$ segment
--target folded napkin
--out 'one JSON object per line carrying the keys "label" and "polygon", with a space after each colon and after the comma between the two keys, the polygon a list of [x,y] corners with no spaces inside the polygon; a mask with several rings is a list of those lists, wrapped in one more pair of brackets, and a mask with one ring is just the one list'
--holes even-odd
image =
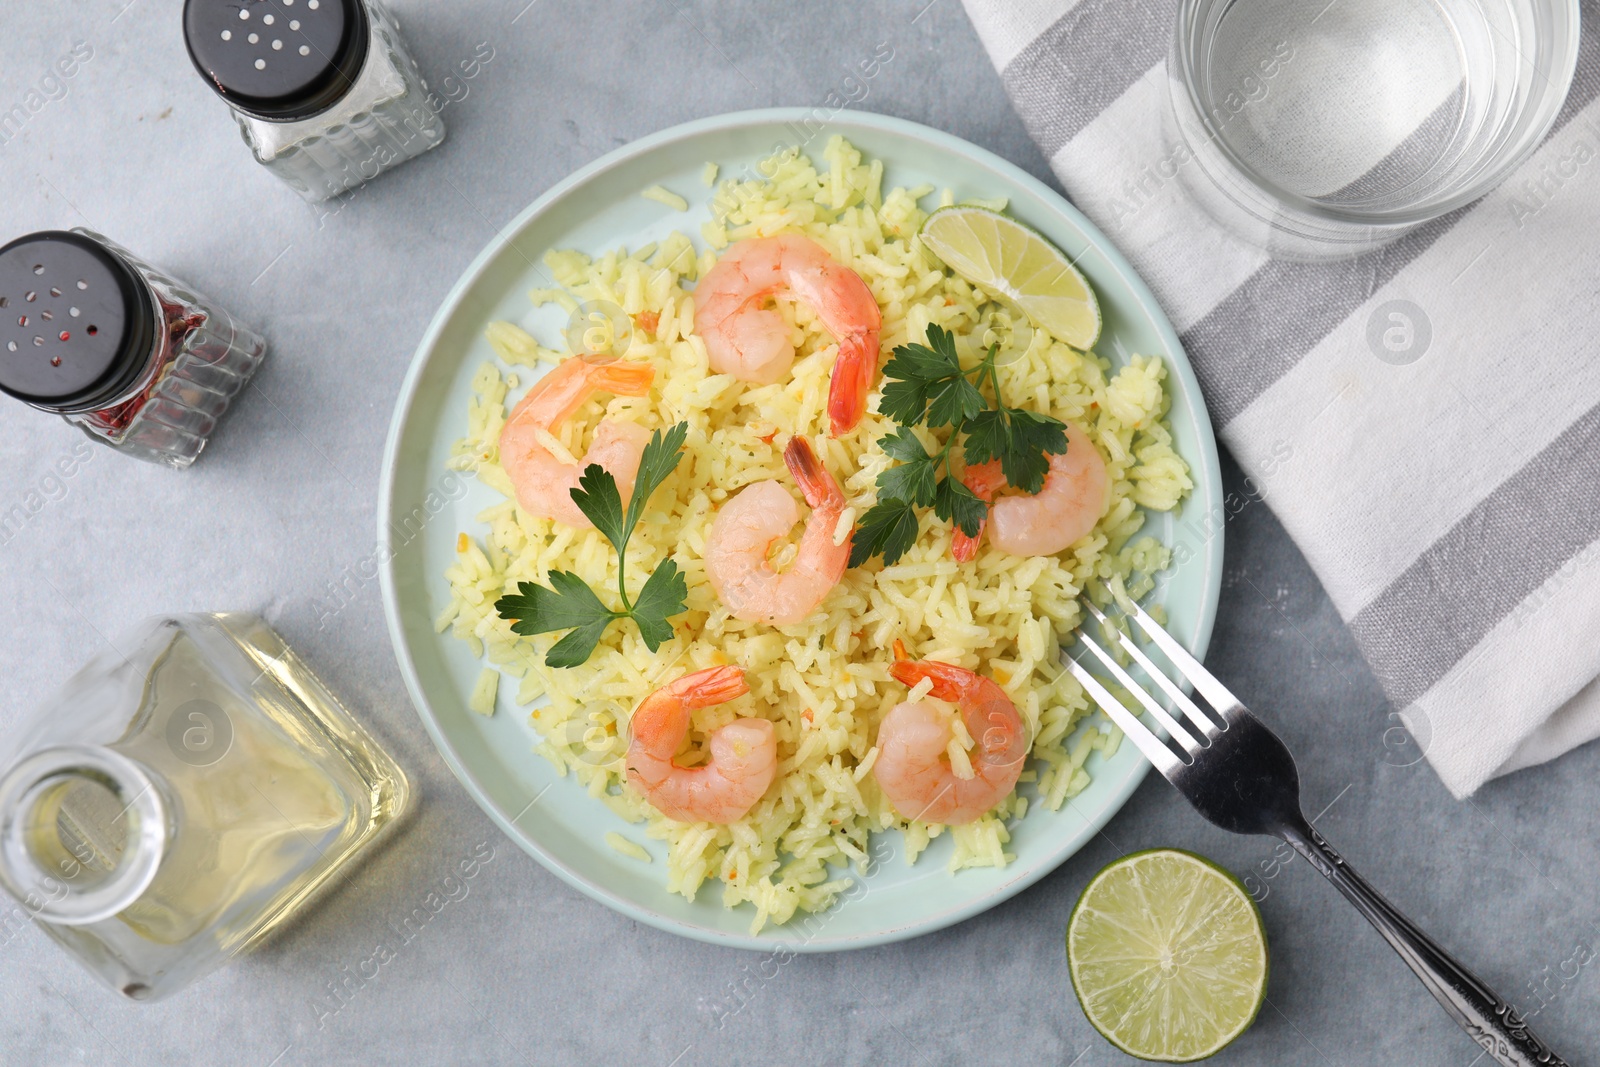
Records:
{"label": "folded napkin", "polygon": [[[1600,361],[1590,350],[1600,316],[1600,12],[1586,0],[1577,76],[1551,136],[1519,171],[1493,193],[1372,253],[1342,263],[1309,265],[1276,260],[1228,235],[1184,198],[1160,134],[1166,55],[1175,15],[1173,0],[966,0],[967,9],[1023,119],[1073,201],[1128,256],[1162,301],[1199,376],[1218,433],[1314,567],[1418,746],[1454,795],[1466,797],[1491,777],[1548,760],[1600,734]],[[1376,749],[1391,722],[1372,724]]]}

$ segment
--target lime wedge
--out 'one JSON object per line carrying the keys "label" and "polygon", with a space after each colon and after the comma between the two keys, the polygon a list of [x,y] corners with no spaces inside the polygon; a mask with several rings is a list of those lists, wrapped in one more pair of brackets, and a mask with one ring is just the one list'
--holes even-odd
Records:
{"label": "lime wedge", "polygon": [[984,208],[959,204],[938,209],[927,218],[919,233],[925,245],[959,276],[1020,309],[1038,327],[1074,348],[1087,351],[1100,336],[1101,317],[1097,299],[1084,278],[1063,252],[1035,231],[997,212]]}
{"label": "lime wedge", "polygon": [[1180,850],[1159,849],[1131,854],[1106,866],[1088,884],[1069,918],[1066,937],[1070,976],[1081,1006],[1092,1025],[1122,1052],[1151,1061],[1185,1063],[1207,1058],[1228,1045],[1251,1025],[1265,997],[1268,963],[1264,926],[1256,905],[1235,876],[1200,856]]}

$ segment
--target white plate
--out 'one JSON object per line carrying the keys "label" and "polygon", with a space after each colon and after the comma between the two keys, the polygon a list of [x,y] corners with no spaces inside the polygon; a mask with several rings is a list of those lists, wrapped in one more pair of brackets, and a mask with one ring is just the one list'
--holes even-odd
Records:
{"label": "white plate", "polygon": [[[458,639],[433,631],[432,620],[450,600],[443,572],[454,561],[457,532],[481,530],[473,515],[500,499],[497,493],[445,470],[450,447],[464,432],[472,372],[494,355],[482,335],[492,319],[519,321],[549,342],[559,335],[565,319],[553,308],[531,311],[526,292],[550,283],[534,266],[551,248],[576,248],[597,254],[620,245],[635,247],[679,229],[694,235],[709,214],[700,174],[706,161],[718,162],[724,175],[740,174],[811,126],[800,108],[723,115],[662,131],[602,157],[543,194],[476,258],[435,315],[403,385],[386,448],[379,513],[385,607],[397,658],[420,715],[448,765],[504,832],[553,872],[597,900],[641,922],[700,940],[742,947],[821,951],[860,947],[915,936],[965,919],[1021,891],[1069,858],[1123,805],[1148,767],[1133,745],[1124,743],[1112,759],[1090,758],[1093,783],[1058,813],[1035,808],[1011,830],[1015,862],[1003,869],[946,870],[951,840],[943,835],[910,868],[902,862],[899,834],[880,835],[893,851],[850,897],[818,917],[750,935],[751,907],[723,908],[718,885],[707,883],[693,904],[664,890],[665,846],[632,832],[656,857],[648,866],[617,853],[602,841],[606,831],[631,828],[531,751],[536,739],[523,711],[504,698],[492,719],[473,714],[465,704],[482,665]],[[885,163],[884,185],[950,187],[959,198],[1006,196],[1010,213],[1047,236],[1072,257],[1098,293],[1105,320],[1099,351],[1120,363],[1133,353],[1163,355],[1170,369],[1171,421],[1177,450],[1192,467],[1195,490],[1180,513],[1153,515],[1146,529],[1169,544],[1189,546],[1159,588],[1174,635],[1201,655],[1208,643],[1221,579],[1220,483],[1216,448],[1197,383],[1170,325],[1141,280],[1098,230],[1057,194],[1013,165],[957,138],[909,122],[863,113],[840,113],[805,148],[815,154],[834,132]],[[687,216],[639,196],[655,183],[679,192],[695,204]]]}

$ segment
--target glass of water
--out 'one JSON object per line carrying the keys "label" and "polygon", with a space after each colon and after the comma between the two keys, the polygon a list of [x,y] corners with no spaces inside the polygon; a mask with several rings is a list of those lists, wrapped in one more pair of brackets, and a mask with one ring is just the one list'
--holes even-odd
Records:
{"label": "glass of water", "polygon": [[1476,199],[1501,182],[1534,150],[1553,124],[1573,78],[1579,44],[1579,0],[1181,0],[1168,76],[1171,104],[1165,119],[1169,156],[1184,185],[1209,213],[1241,237],[1287,259],[1326,259],[1362,253]]}

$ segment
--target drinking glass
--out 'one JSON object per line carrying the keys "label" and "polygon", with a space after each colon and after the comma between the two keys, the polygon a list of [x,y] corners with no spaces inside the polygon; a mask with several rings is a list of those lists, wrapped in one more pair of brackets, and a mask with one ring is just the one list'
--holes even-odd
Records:
{"label": "drinking glass", "polygon": [[1579,1],[1566,0],[1181,0],[1167,73],[1170,102],[1165,118],[1168,160],[1191,195],[1225,227],[1277,256],[1299,259],[1335,258],[1364,252],[1485,195],[1529,156],[1552,126],[1572,80],[1578,54]]}

